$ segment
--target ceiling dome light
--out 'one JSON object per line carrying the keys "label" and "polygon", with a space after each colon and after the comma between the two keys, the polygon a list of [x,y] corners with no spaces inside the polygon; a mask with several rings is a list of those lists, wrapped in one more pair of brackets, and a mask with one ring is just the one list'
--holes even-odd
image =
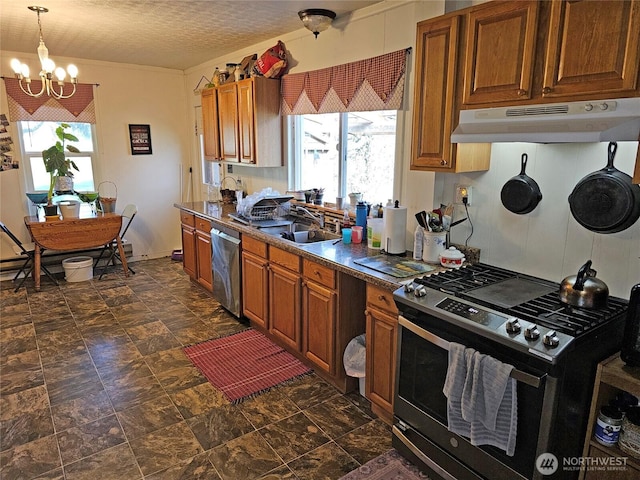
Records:
{"label": "ceiling dome light", "polygon": [[329,28],[329,27],[336,16],[335,12],[324,9],[304,9],[306,10],[299,11],[298,14],[305,27],[313,33],[317,39],[319,33]]}

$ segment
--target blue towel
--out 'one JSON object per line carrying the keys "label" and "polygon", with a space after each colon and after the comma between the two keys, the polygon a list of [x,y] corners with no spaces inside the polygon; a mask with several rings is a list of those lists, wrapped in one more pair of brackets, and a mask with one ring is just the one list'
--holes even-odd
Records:
{"label": "blue towel", "polygon": [[517,431],[517,391],[516,380],[509,376],[514,367],[459,344],[451,342],[449,352],[449,365],[443,391],[448,400],[447,404],[448,427],[451,432],[468,437],[473,445],[492,445],[502,449],[510,456],[514,455]]}

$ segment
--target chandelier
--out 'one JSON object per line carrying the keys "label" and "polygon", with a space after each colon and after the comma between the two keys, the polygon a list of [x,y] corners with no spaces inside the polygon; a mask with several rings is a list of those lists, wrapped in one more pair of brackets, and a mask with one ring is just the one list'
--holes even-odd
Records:
{"label": "chandelier", "polygon": [[[28,6],[28,9],[37,13],[38,18],[39,38],[40,42],[37,50],[42,69],[39,74],[42,84],[41,90],[37,93],[33,93],[31,89],[31,82],[30,73],[28,65],[21,63],[20,60],[14,58],[11,62],[11,66],[20,85],[21,90],[26,94],[36,98],[41,96],[46,92],[47,96],[52,96],[57,99],[69,98],[75,94],[77,81],[78,70],[76,66],[72,64],[68,65],[67,71],[60,67],[56,67],[54,62],[48,57],[48,50],[44,42],[40,18],[40,14],[48,12],[48,8],[37,6]],[[71,83],[74,89],[69,93],[64,95],[64,80],[67,72],[71,78]],[[26,90],[23,84],[23,81],[26,85]]]}

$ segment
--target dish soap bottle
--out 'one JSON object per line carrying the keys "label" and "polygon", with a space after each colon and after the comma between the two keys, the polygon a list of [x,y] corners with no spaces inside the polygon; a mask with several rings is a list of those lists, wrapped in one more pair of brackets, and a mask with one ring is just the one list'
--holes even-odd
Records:
{"label": "dish soap bottle", "polygon": [[351,226],[351,222],[349,214],[347,210],[344,211],[344,212],[342,228],[350,228]]}

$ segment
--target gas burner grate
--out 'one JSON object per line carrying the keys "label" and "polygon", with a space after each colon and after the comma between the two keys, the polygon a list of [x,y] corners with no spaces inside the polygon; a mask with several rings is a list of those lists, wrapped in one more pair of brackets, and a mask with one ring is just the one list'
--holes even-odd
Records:
{"label": "gas burner grate", "polygon": [[610,298],[606,307],[599,309],[574,308],[559,301],[557,293],[553,292],[513,307],[507,313],[517,317],[560,332],[576,337],[607,322],[622,313],[626,310],[626,303],[620,299]]}
{"label": "gas burner grate", "polygon": [[449,270],[414,279],[414,282],[424,285],[428,287],[446,292],[456,294],[469,291],[477,288],[493,284],[517,276],[515,273],[493,267],[487,267],[480,264],[463,267],[459,269]]}

